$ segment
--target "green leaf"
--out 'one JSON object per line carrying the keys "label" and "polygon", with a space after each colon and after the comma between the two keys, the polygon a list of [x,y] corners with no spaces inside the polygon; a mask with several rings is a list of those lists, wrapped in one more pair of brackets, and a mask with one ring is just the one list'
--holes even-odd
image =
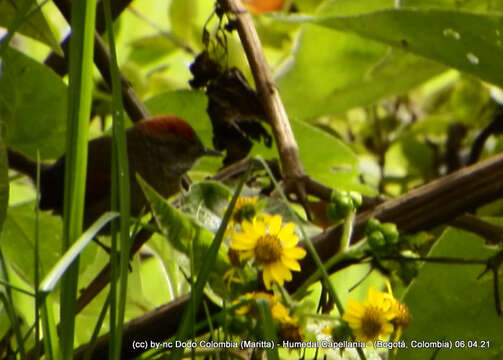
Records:
{"label": "green leaf", "polygon": [[171,22],[173,34],[185,42],[192,43],[195,38],[197,37],[196,32],[197,29],[195,24],[197,20],[198,6],[199,1],[195,0],[188,0],[184,1],[172,1],[169,11],[169,17]]}
{"label": "green leaf", "polygon": [[[176,209],[142,179],[138,176],[138,180],[152,209],[153,214],[159,227],[166,238],[173,246],[177,250],[186,255],[188,255],[192,246],[194,264],[193,265],[196,272],[197,272],[205,258],[214,236],[211,232],[202,227],[198,222]],[[227,260],[226,250],[222,246],[213,268],[217,273],[222,274],[229,266]],[[186,259],[177,257],[176,261],[182,266],[186,268],[187,264]]]}
{"label": "green leaf", "polygon": [[[0,234],[1,234],[4,222],[6,218],[7,214],[7,209],[9,201],[9,187],[8,168],[6,148],[4,140],[4,134],[0,132]],[[3,130],[3,121],[0,120],[0,126]]]}
{"label": "green leaf", "polygon": [[[283,100],[290,116],[295,118],[310,119],[324,114],[337,113],[359,106],[367,105],[381,98],[406,91],[446,69],[442,66],[433,62],[375,42],[347,32],[339,31],[330,32],[326,29],[303,23],[293,58],[284,65],[277,75],[277,79]],[[392,7],[393,1],[362,1],[341,0],[337,1],[327,1],[317,12],[317,16],[338,15],[357,15],[365,12]]]}
{"label": "green leaf", "polygon": [[501,12],[503,3],[499,0],[493,1],[495,0],[401,0],[399,4],[399,8],[433,8],[446,9],[459,10],[483,13],[488,13],[496,10]]}
{"label": "green leaf", "polygon": [[[484,269],[484,265],[461,265],[426,263],[421,269],[419,275],[410,286],[403,300],[409,308],[412,318],[411,324],[402,337],[408,345],[411,340],[422,341],[431,341],[444,340],[453,342],[453,349],[441,349],[435,359],[439,360],[460,359],[466,360],[485,359],[499,359],[503,354],[503,343],[501,339],[503,324],[500,317],[496,316],[493,292],[492,272],[487,273],[481,279],[477,279]],[[443,234],[432,249],[429,256],[436,257],[453,257],[467,259],[485,259],[495,254],[497,250],[485,247],[482,239],[470,233],[449,228]],[[409,345],[408,349],[399,350],[397,359],[430,359],[436,349],[414,349]],[[478,341],[479,348],[454,348],[454,342],[458,340],[469,340]],[[490,347],[480,348],[481,341],[490,341]]]}
{"label": "green leaf", "polygon": [[[367,194],[371,194],[375,191],[369,187],[360,183],[358,179],[360,172],[357,168],[358,160],[353,151],[345,144],[340,140],[320,129],[305,122],[290,118],[290,123],[299,147],[302,163],[307,174],[328,186],[340,188],[346,190],[354,190]],[[276,147],[269,149],[262,144],[256,144],[252,150],[251,155],[259,155],[265,158],[278,157]]]}
{"label": "green leaf", "polygon": [[60,78],[48,68],[12,48],[8,48],[2,60],[2,76],[0,76],[0,118],[5,122],[7,129],[5,140],[8,146],[35,158],[38,149],[42,159],[59,157],[65,150],[67,88]]}
{"label": "green leaf", "polygon": [[183,199],[183,203],[182,207],[183,211],[194,215],[199,222],[212,231],[216,232],[219,226],[225,210],[232,194],[230,190],[219,183],[208,181],[197,183],[192,185],[190,191]]}
{"label": "green leaf", "polygon": [[388,161],[387,162],[392,170],[401,166],[407,170],[407,175],[412,176],[417,175],[425,177],[432,171],[434,164],[434,152],[424,141],[420,141],[410,136],[403,136],[389,149],[386,157]]}
{"label": "green leaf", "polygon": [[[34,256],[35,222],[36,220],[34,208],[34,202],[30,202],[23,205],[9,207],[8,210],[0,243],[6,259],[8,259],[9,264],[26,283],[32,285],[34,277]],[[61,245],[62,225],[61,220],[57,216],[53,216],[48,212],[39,212],[39,231],[40,277],[45,276],[50,269],[61,257]],[[97,248],[93,247],[84,252],[80,262],[81,270],[86,269],[89,265],[94,263]]]}
{"label": "green leaf", "polygon": [[[63,56],[63,52],[57,40],[51,30],[40,8],[35,10],[35,7],[38,6],[36,1],[32,0],[32,12],[27,13],[30,16],[23,20],[22,24],[16,31],[43,43],[47,45],[60,56]],[[11,1],[0,1],[0,21],[0,27],[4,27],[8,29],[13,22],[20,11],[19,2]]]}
{"label": "green leaf", "polygon": [[[34,203],[29,203],[24,205],[9,208],[4,226],[1,243],[3,252],[15,270],[28,283],[33,284],[34,274],[34,248],[35,220]],[[54,263],[56,263],[61,254],[61,236],[62,232],[61,221],[57,218],[48,214],[47,212],[40,212],[40,228],[39,226],[40,236],[39,238],[43,240],[39,242],[40,261],[40,275],[43,277]]]}
{"label": "green leaf", "polygon": [[139,64],[146,65],[159,60],[167,56],[178,48],[176,44],[169,38],[161,34],[157,35],[153,35],[144,37],[137,39],[130,43],[132,50],[129,59]]}
{"label": "green leaf", "polygon": [[344,16],[314,17],[311,21],[325,27],[356,34],[365,38],[371,39],[436,61],[443,64],[471,74],[500,86],[503,86],[503,74],[499,60],[503,55],[503,16],[485,15],[444,10],[392,9],[356,16]]}

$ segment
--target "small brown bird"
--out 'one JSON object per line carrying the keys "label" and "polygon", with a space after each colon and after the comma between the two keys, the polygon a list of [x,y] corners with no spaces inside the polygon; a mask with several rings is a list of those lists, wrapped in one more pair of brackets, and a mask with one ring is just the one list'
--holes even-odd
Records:
{"label": "small brown bird", "polygon": [[[202,155],[222,155],[215,151],[205,148],[190,125],[182,119],[173,115],[164,115],[151,117],[138,122],[126,132],[131,188],[131,216],[138,216],[143,209],[148,207],[148,203],[136,179],[136,172],[150,185],[164,197],[169,197],[179,191],[181,178],[186,173]],[[88,227],[102,214],[110,209],[111,161],[111,139],[108,135],[90,141],[88,145],[88,158],[85,201],[84,228]],[[54,163],[41,165],[40,187],[41,197],[39,207],[43,210],[52,210],[57,214],[61,214],[63,210],[63,203],[65,164],[64,155]],[[35,182],[37,163],[19,153],[9,150],[8,155],[9,167],[27,175]]]}

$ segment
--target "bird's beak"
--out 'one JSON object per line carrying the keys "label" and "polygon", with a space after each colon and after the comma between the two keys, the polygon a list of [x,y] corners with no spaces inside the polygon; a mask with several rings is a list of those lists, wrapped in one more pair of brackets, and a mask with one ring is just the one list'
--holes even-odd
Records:
{"label": "bird's beak", "polygon": [[206,148],[204,150],[204,155],[209,156],[223,156],[223,154],[215,150]]}

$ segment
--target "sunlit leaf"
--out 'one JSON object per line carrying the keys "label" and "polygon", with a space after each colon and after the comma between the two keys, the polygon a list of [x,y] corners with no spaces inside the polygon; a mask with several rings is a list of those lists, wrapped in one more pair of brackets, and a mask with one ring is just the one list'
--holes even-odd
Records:
{"label": "sunlit leaf", "polygon": [[[3,136],[3,134],[0,134],[0,234],[7,214],[7,209],[9,201],[9,187],[8,168],[6,148]],[[0,119],[0,126],[4,125]]]}
{"label": "sunlit leaf", "polygon": [[[168,241],[180,252],[188,256],[193,250],[194,268],[197,272],[203,261],[214,237],[213,233],[205,229],[196,221],[175,208],[152,188],[139,177],[139,182],[151,206],[157,224]],[[217,273],[222,273],[228,267],[226,251],[222,246],[214,268]],[[182,266],[186,266],[186,259],[177,258],[177,262]],[[185,275],[191,275],[188,271]]]}
{"label": "sunlit leaf", "polygon": [[6,134],[5,139],[8,146],[35,158],[38,150],[42,159],[59,157],[64,151],[65,147],[67,88],[61,79],[47,67],[35,61],[14,49],[8,48],[2,60],[0,82],[0,117],[6,125]]}
{"label": "sunlit leaf", "polygon": [[[277,78],[283,100],[291,117],[303,119],[310,119],[325,114],[338,113],[357,106],[367,105],[386,96],[397,94],[408,90],[434,75],[441,72],[446,68],[433,62],[407,53],[343,31],[333,31],[303,23],[300,31],[293,57],[278,71]],[[358,1],[343,0],[341,1],[327,1],[316,12],[317,16],[342,15],[348,16],[393,7],[393,1],[374,1],[370,0]]]}
{"label": "sunlit leaf", "polygon": [[[403,338],[408,345],[412,341],[452,341],[453,349],[440,349],[436,359],[442,360],[457,359],[499,359],[503,353],[500,335],[503,331],[503,324],[495,312],[492,273],[488,273],[479,280],[478,277],[484,269],[484,265],[462,265],[426,263],[421,269],[419,275],[411,285],[403,300],[409,308],[412,318],[410,326],[404,333]],[[484,241],[473,234],[449,228],[443,234],[427,256],[434,257],[451,257],[465,259],[484,259],[496,254],[497,250],[484,247]],[[433,348],[414,349],[409,345],[408,349],[399,349],[397,358],[410,360],[431,358],[437,350]],[[454,346],[454,341],[464,341],[465,346]],[[468,346],[467,340],[478,343],[477,347]],[[489,342],[483,347],[483,341]]]}
{"label": "sunlit leaf", "polygon": [[[16,30],[20,33],[46,44],[59,55],[62,56],[63,52],[57,40],[51,30],[40,8],[36,10],[35,9],[37,5],[37,1],[31,0],[33,4],[31,12],[28,13],[28,17],[24,19],[22,25]],[[25,1],[6,1],[0,1],[0,27],[9,28],[9,27],[18,15],[20,9],[19,5]]]}
{"label": "sunlit leaf", "polygon": [[443,10],[391,9],[355,16],[340,16],[316,17],[311,21],[323,26],[356,34],[436,61],[443,64],[471,74],[500,86],[503,85],[503,76],[498,59],[503,55],[503,16],[477,14]]}

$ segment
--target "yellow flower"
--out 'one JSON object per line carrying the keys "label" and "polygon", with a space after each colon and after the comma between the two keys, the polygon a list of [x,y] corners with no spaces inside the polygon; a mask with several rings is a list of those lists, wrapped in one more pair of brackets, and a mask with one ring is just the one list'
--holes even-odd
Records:
{"label": "yellow flower", "polygon": [[406,305],[395,298],[393,296],[390,283],[387,280],[386,286],[387,284],[388,294],[391,300],[391,311],[394,315],[392,322],[395,327],[395,332],[394,341],[398,341],[404,328],[405,328],[410,324],[411,318],[409,311]]}
{"label": "yellow flower", "polygon": [[399,339],[404,328],[408,326],[411,320],[409,311],[405,304],[394,298],[389,281],[387,283],[387,292],[382,292],[374,290],[373,288],[369,289],[369,293],[367,299],[361,304],[353,300],[349,300],[348,306],[343,318],[353,330],[357,340],[366,341],[373,341],[377,339],[385,340],[394,331],[394,342]]}
{"label": "yellow flower", "polygon": [[[283,325],[293,325],[297,323],[297,321],[289,315],[289,309],[279,302],[277,296],[264,292],[251,292],[244,295],[245,299],[249,300],[258,299],[264,299],[268,300],[273,318]],[[239,307],[235,312],[240,315],[244,315],[250,312],[252,308],[250,304]]]}
{"label": "yellow flower", "polygon": [[394,341],[398,341],[400,339],[403,329],[407,327],[410,324],[411,318],[408,308],[405,304],[395,299],[395,301],[392,306],[392,311],[395,316],[393,320],[393,324],[395,325],[395,332]]}
{"label": "yellow flower", "polygon": [[256,210],[255,205],[258,200],[258,196],[254,196],[250,197],[238,197],[230,218],[225,232],[224,237],[232,237],[233,232],[234,234],[235,227],[245,220],[251,221],[256,214]]}
{"label": "yellow flower", "polygon": [[350,298],[345,313],[342,318],[347,322],[353,331],[357,341],[372,342],[377,339],[386,340],[393,331],[394,327],[390,321],[396,316],[392,309],[392,296],[390,297],[388,293],[380,292],[370,287],[367,299],[362,304]]}
{"label": "yellow flower", "polygon": [[245,220],[251,221],[256,214],[255,204],[258,200],[258,196],[254,196],[250,197],[239,197],[236,202],[235,206],[232,213],[231,220],[236,223],[240,223]]}
{"label": "yellow flower", "polygon": [[271,216],[264,214],[253,218],[252,222],[244,220],[241,224],[242,232],[236,232],[232,236],[230,248],[239,251],[242,260],[252,259],[262,267],[263,271],[263,280],[267,289],[271,288],[272,282],[276,281],[279,285],[283,285],[284,281],[290,281],[292,277],[291,271],[300,271],[300,266],[298,260],[303,258],[306,254],[305,250],[296,246],[299,240],[294,233],[294,223],[288,223],[281,227],[282,220],[281,216],[277,215]]}

